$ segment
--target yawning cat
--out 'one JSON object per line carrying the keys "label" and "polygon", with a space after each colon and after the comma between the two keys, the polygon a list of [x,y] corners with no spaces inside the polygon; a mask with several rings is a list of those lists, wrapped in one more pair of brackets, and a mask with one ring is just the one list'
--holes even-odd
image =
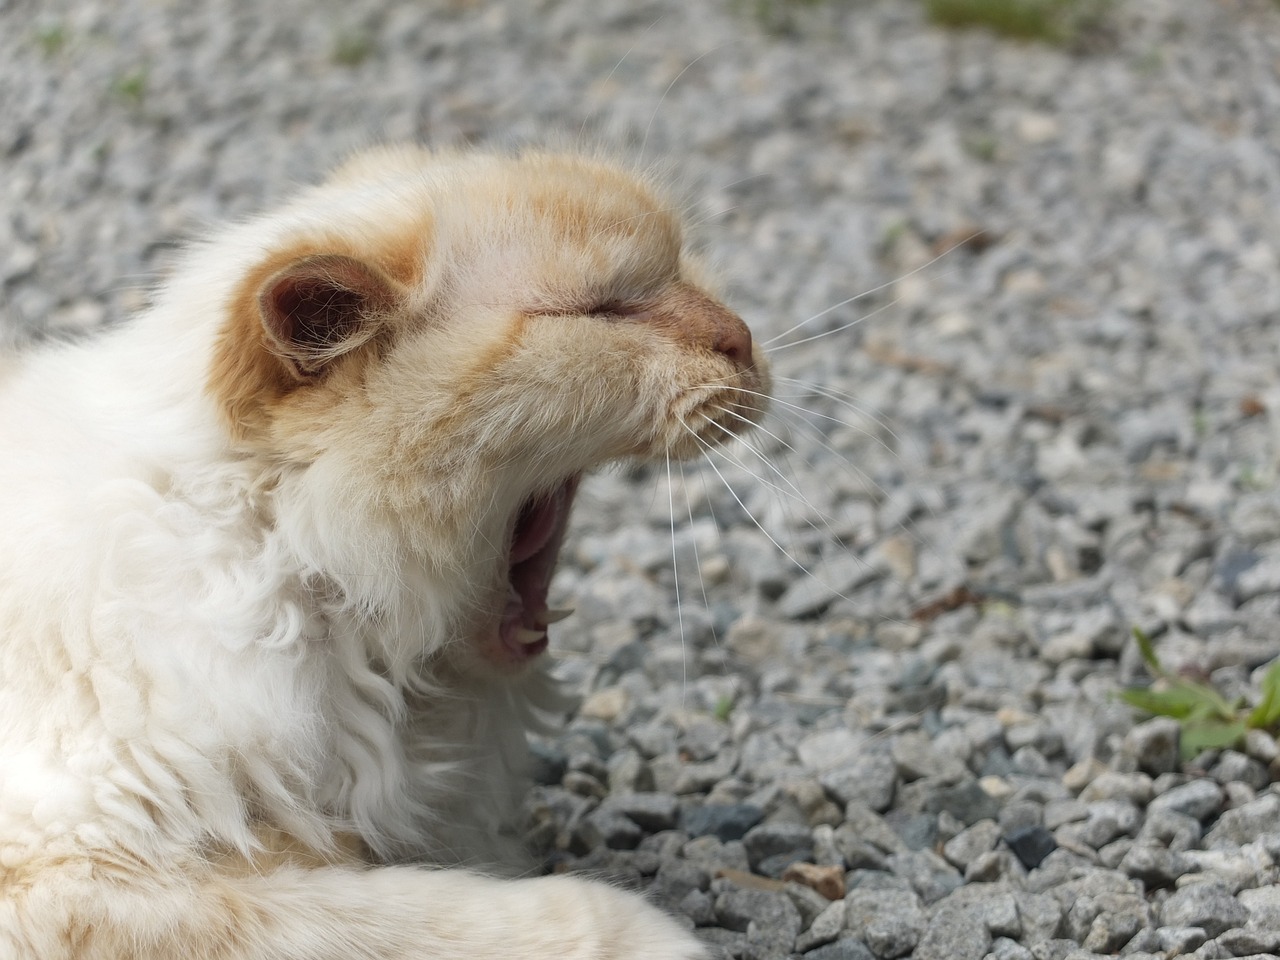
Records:
{"label": "yawning cat", "polygon": [[553,154],[483,156],[398,148],[365,153],[283,208],[196,245],[144,315],[83,342],[35,347],[0,369],[0,944],[3,960],[324,960],[468,957],[623,958],[699,956],[698,941],[637,896],[573,877],[500,880],[448,864],[489,864],[508,856],[527,730],[558,700],[542,664],[547,627],[565,612],[547,609],[547,590],[580,477],[606,462],[690,457],[760,417],[769,375],[744,323],[705,291],[668,199],[642,178],[595,159]]}

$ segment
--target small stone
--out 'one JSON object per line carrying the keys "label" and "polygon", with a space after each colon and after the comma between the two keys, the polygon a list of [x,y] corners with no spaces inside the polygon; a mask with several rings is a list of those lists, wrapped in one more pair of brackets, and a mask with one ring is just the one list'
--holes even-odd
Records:
{"label": "small stone", "polygon": [[1143,773],[1122,773],[1114,771],[1107,771],[1098,775],[1081,791],[1079,799],[1087,803],[1104,800],[1123,800],[1139,806],[1145,806],[1150,802],[1153,792],[1153,784],[1150,776]]}
{"label": "small stone", "polygon": [[764,818],[764,811],[757,806],[745,804],[723,805],[707,805],[685,810],[681,819],[681,828],[692,837],[713,836],[724,842],[740,840]]}
{"label": "small stone", "polygon": [[1209,848],[1224,848],[1241,847],[1269,834],[1280,834],[1280,795],[1268,793],[1239,807],[1225,812],[1204,837],[1205,846]]}
{"label": "small stone", "polygon": [[633,747],[627,747],[613,754],[607,762],[609,790],[613,793],[624,793],[652,791],[654,786],[652,771],[640,753]]}
{"label": "small stone", "polygon": [[1249,911],[1234,897],[1229,889],[1217,882],[1193,883],[1174,892],[1161,908],[1161,920],[1164,925],[1179,927],[1202,927],[1209,938],[1213,938],[1230,929],[1244,925],[1249,920]]}
{"label": "small stone", "polygon": [[589,814],[578,824],[577,835],[587,850],[602,846],[612,849],[623,850],[634,849],[643,837],[643,831],[632,820],[618,812],[601,806]]}
{"label": "small stone", "polygon": [[988,960],[1034,960],[1034,956],[1031,950],[1009,938],[1003,937],[998,937],[993,940],[990,953],[988,955]]}
{"label": "small stone", "polygon": [[611,794],[603,805],[609,808],[616,810],[630,819],[647,832],[653,833],[674,828],[678,820],[679,806],[676,796],[668,794],[649,792]]}
{"label": "small stone", "polygon": [[966,883],[993,883],[1003,878],[1014,876],[1026,871],[1010,852],[1003,850],[994,850],[976,856],[964,869],[964,878]]}
{"label": "small stone", "polygon": [[806,960],[876,960],[876,956],[862,941],[851,938],[845,938],[809,951],[803,954]]}
{"label": "small stone", "polygon": [[835,941],[844,928],[846,906],[842,901],[830,903],[828,907],[812,921],[808,928],[797,938],[795,946],[798,951],[807,952],[813,948]]}
{"label": "small stone", "polygon": [[621,687],[612,687],[595,691],[585,699],[579,709],[579,716],[609,722],[614,722],[629,704],[629,695],[627,690]]}
{"label": "small stone", "polygon": [[1233,750],[1224,750],[1218,761],[1209,771],[1210,775],[1221,784],[1228,785],[1239,783],[1246,784],[1255,791],[1263,789],[1270,783],[1271,779],[1267,766],[1244,754]]}
{"label": "small stone", "polygon": [[1098,953],[1110,954],[1119,950],[1143,927],[1146,918],[1143,912],[1104,910],[1094,919],[1082,944],[1085,949]]}
{"label": "small stone", "polygon": [[1280,949],[1280,930],[1266,930],[1239,928],[1226,931],[1216,938],[1217,945],[1226,950],[1230,957],[1243,957],[1253,955],[1275,955]]}
{"label": "small stone", "polygon": [[1091,756],[1070,767],[1064,774],[1062,778],[1062,784],[1074,793],[1078,793],[1086,787],[1098,776],[1108,771],[1106,765]]}
{"label": "small stone", "polygon": [[1015,828],[1006,832],[1002,838],[1022,864],[1029,869],[1037,868],[1058,846],[1053,834],[1043,826],[1034,825]]}
{"label": "small stone", "polygon": [[1272,884],[1269,885],[1240,891],[1236,898],[1250,911],[1250,926],[1263,929],[1280,930],[1280,885]]}
{"label": "small stone", "polygon": [[994,850],[1000,839],[1000,827],[992,820],[980,820],[944,844],[943,853],[944,858],[958,869],[965,870],[979,855]]}
{"label": "small stone", "polygon": [[896,875],[908,881],[924,903],[931,904],[941,899],[963,884],[963,878],[951,865],[930,850],[914,850],[890,855],[888,859],[890,870]]}
{"label": "small stone", "polygon": [[[749,860],[753,867],[757,867],[767,859],[778,857],[786,858],[787,863],[810,859],[813,853],[813,840],[810,828],[805,825],[786,823],[764,823],[749,830],[742,838]],[[785,862],[778,872],[785,868]]]}
{"label": "small stone", "polygon": [[925,918],[917,896],[911,891],[854,889],[846,897],[845,928],[866,943],[876,957],[886,960],[902,956],[914,949],[925,929]]}
{"label": "small stone", "polygon": [[[805,768],[819,774],[849,769],[868,757],[866,753],[866,738],[846,728],[839,728],[818,731],[807,736],[796,745],[797,758]],[[843,804],[848,800],[836,797]]]}
{"label": "small stone", "polygon": [[983,789],[976,780],[969,779],[955,785],[944,787],[933,794],[926,803],[925,808],[927,812],[937,813],[945,811],[955,817],[967,827],[983,820],[993,820],[999,815],[1000,803]]}
{"label": "small stone", "polygon": [[898,835],[881,816],[862,804],[850,803],[845,812],[845,823],[836,828],[835,837],[837,844],[841,844],[844,838],[857,839],[870,844],[881,851],[889,853],[907,849],[906,845]]}
{"label": "small stone", "polygon": [[1015,890],[1011,893],[1015,901],[1022,932],[1019,939],[1028,944],[1034,944],[1057,937],[1061,929],[1063,917],[1063,908],[1051,894]]}
{"label": "small stone", "polygon": [[793,902],[800,914],[803,928],[810,926],[816,918],[830,906],[832,902],[808,886],[789,881],[784,883],[783,891]]}
{"label": "small stone", "polygon": [[681,854],[688,860],[703,865],[712,870],[733,869],[748,871],[749,865],[745,850],[740,841],[721,842],[716,836],[707,835],[688,840],[681,848]]}
{"label": "small stone", "polygon": [[1208,779],[1197,779],[1183,785],[1175,787],[1155,797],[1148,806],[1148,812],[1169,811],[1188,814],[1203,822],[1218,812],[1221,808],[1223,798],[1222,791],[1218,784]]}
{"label": "small stone", "polygon": [[778,960],[794,952],[796,939],[800,931],[800,915],[790,900],[784,895],[760,905],[759,911],[750,921],[746,932],[747,938],[744,960]]}
{"label": "small stone", "polygon": [[1133,835],[1142,823],[1142,814],[1131,802],[1118,800],[1102,800],[1089,805],[1087,820],[1081,827],[1079,835],[1080,839],[1094,849],[1099,849],[1118,837]]}
{"label": "small stone", "polygon": [[842,900],[845,895],[844,869],[837,867],[816,865],[803,862],[794,862],[783,871],[781,879],[787,882],[794,882],[812,888],[829,900]]}
{"label": "small stone", "polygon": [[1119,869],[1129,876],[1141,881],[1149,889],[1173,886],[1176,880],[1190,869],[1190,864],[1176,853],[1163,847],[1146,844],[1136,844],[1127,851],[1119,864]]}
{"label": "small stone", "polygon": [[990,948],[992,939],[980,911],[975,908],[952,907],[944,906],[933,913],[912,955],[913,960],[982,960]]}
{"label": "small stone", "polygon": [[[706,891],[694,889],[688,891],[683,898],[674,905],[674,910],[679,914],[692,920],[697,928],[715,925],[716,918],[714,904],[714,897]],[[660,892],[653,895],[661,898]]]}
{"label": "small stone", "polygon": [[1165,926],[1157,929],[1157,934],[1161,948],[1175,956],[1191,953],[1205,943],[1208,938],[1205,930],[1200,927],[1177,927]]}
{"label": "small stone", "polygon": [[752,921],[768,917],[793,918],[797,930],[800,922],[799,914],[785,893],[731,886],[717,895],[715,903],[716,915],[721,926],[731,930],[746,932]]}
{"label": "small stone", "polygon": [[897,783],[897,769],[892,759],[884,753],[862,754],[846,766],[824,774],[819,778],[822,785],[842,806],[856,801],[878,812],[886,811],[892,803]]}
{"label": "small stone", "polygon": [[953,783],[959,782],[967,777],[968,771],[963,762],[952,756],[944,755],[935,750],[929,737],[923,731],[911,731],[895,738],[891,750],[892,758],[902,779],[908,782],[930,777]]}
{"label": "small stone", "polygon": [[1139,769],[1152,776],[1180,769],[1180,749],[1181,725],[1177,720],[1169,717],[1156,717],[1137,725],[1125,737],[1124,744],[1126,751],[1137,760]]}
{"label": "small stone", "polygon": [[692,891],[704,892],[708,890],[711,880],[710,872],[703,867],[685,860],[672,859],[661,862],[650,890],[653,895],[668,903],[679,903]]}
{"label": "small stone", "polygon": [[1037,942],[1030,948],[1034,960],[1064,960],[1074,952],[1078,952],[1078,945],[1075,940],[1061,939],[1050,939]]}
{"label": "small stone", "polygon": [[703,926],[695,929],[694,934],[698,939],[712,947],[723,950],[722,957],[738,958],[744,956],[746,949],[746,933],[713,926]]}

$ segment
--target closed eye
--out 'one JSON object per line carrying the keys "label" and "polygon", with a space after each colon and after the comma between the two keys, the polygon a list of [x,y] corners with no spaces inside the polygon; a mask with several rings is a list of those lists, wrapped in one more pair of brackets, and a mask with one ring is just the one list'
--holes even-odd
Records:
{"label": "closed eye", "polygon": [[608,301],[593,305],[583,313],[587,315],[604,319],[620,319],[633,316],[641,311],[641,307],[621,301]]}

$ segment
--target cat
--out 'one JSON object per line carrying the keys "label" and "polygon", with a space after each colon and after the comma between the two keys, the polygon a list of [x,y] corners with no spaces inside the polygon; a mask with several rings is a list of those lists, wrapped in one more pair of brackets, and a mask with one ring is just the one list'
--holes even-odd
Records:
{"label": "cat", "polygon": [[689,458],[760,419],[770,384],[765,358],[743,322],[711,295],[671,203],[651,181],[596,157],[548,152],[491,155],[386,146],[360,155],[280,209],[194,244],[140,317],[81,342],[35,346],[0,370],[0,831],[0,957],[4,960],[322,960],[485,957],[692,958],[704,952],[693,935],[635,894],[571,876],[506,879],[473,868],[511,859],[527,731],[545,723],[564,703],[545,666],[548,626],[568,612],[547,608],[547,589],[581,477],[607,462]]}

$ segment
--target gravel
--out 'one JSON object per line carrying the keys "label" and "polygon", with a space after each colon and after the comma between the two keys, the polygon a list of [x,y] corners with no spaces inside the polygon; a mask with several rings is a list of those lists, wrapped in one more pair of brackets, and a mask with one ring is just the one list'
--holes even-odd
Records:
{"label": "gravel", "polygon": [[255,3],[31,2],[1,1],[0,272],[5,337],[57,336],[118,321],[139,306],[177,244],[207,221],[245,214],[319,174],[357,145],[388,138],[491,145],[582,140],[673,171],[731,301],[775,350],[776,417],[745,446],[673,473],[636,467],[595,477],[584,492],[554,593],[580,612],[556,628],[552,652],[585,699],[562,733],[539,740],[528,808],[531,845],[547,869],[597,873],[645,890],[693,926],[715,954],[744,959],[1049,958],[1271,955],[1280,949],[1280,749],[1267,733],[1183,762],[1177,724],[1137,716],[1116,692],[1149,679],[1129,634],[1136,625],[1153,637],[1166,667],[1247,696],[1280,647],[1280,7],[1266,0],[1115,0],[1105,28],[1081,49],[1059,49],[932,27],[908,0],[798,5],[768,29],[747,4],[550,0],[526,4]]}

